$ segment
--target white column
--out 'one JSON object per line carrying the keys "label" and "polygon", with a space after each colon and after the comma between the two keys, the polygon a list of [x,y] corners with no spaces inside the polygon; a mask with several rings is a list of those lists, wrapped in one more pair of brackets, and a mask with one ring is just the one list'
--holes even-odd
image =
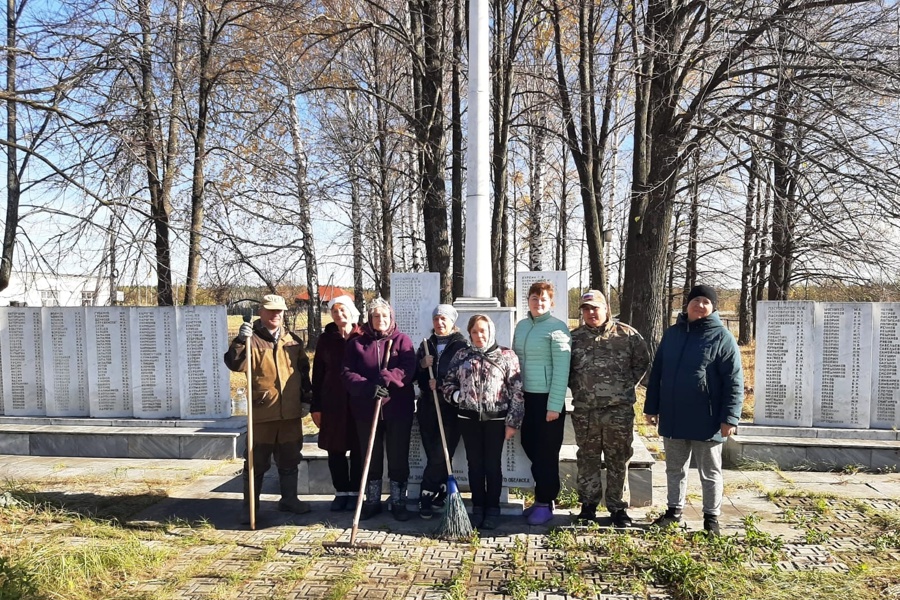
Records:
{"label": "white column", "polygon": [[490,162],[489,147],[490,122],[489,99],[490,72],[489,65],[489,0],[472,0],[470,4],[469,19],[468,141],[467,158],[467,185],[464,290],[464,296],[472,298],[491,298],[491,278],[490,228],[491,224],[490,201]]}

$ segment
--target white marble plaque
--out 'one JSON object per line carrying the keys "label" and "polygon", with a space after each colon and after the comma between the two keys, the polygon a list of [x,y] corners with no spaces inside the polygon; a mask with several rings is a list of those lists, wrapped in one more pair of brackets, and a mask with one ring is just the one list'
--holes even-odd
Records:
{"label": "white marble plaque", "polygon": [[130,325],[130,309],[123,307],[86,307],[84,310],[86,315],[88,384],[90,391],[90,416],[97,418],[117,418],[133,416],[133,400],[135,389],[138,383],[133,364],[131,346],[134,339]]}
{"label": "white marble plaque", "polygon": [[130,309],[131,328],[134,333],[132,340],[132,359],[137,366],[138,378],[133,400],[133,413],[136,418],[165,418],[178,417],[180,413],[180,354],[177,334],[176,307],[138,307]]}
{"label": "white marble plaque", "polygon": [[424,338],[429,337],[432,332],[432,313],[434,309],[440,302],[440,278],[438,273],[391,273],[391,302],[398,328],[410,337],[414,347],[418,348]]}
{"label": "white marble plaque", "polygon": [[819,350],[814,365],[814,382],[813,427],[854,428],[868,428],[870,423],[872,347],[872,303],[818,303],[816,307],[816,338]]}
{"label": "white marble plaque", "polygon": [[84,308],[79,307],[43,307],[42,311],[43,347],[45,363],[44,367],[46,398],[46,416],[67,417],[87,417],[90,413],[87,356],[87,343]]}
{"label": "white marble plaque", "polygon": [[7,347],[7,343],[3,341],[4,332],[7,327],[6,323],[7,321],[5,313],[2,308],[0,310],[0,415],[5,415],[5,396],[6,398],[5,382],[7,379],[7,375],[5,375],[8,361],[3,358],[3,348]]}
{"label": "white marble plaque", "polygon": [[11,307],[0,309],[0,353],[2,357],[4,415],[12,416],[42,416],[46,414],[46,399],[45,390],[41,316],[41,308],[28,308]]}
{"label": "white marble plaque", "polygon": [[568,324],[568,281],[566,271],[524,271],[516,273],[516,297],[517,319],[521,320],[528,315],[528,291],[531,285],[537,282],[544,281],[551,283],[554,289],[553,307],[550,314]]}
{"label": "white marble plaque", "polygon": [[813,420],[813,356],[815,351],[814,334],[815,303],[807,301],[758,302],[757,308],[754,423],[765,425],[810,427]]}
{"label": "white marble plaque", "polygon": [[887,429],[900,428],[900,303],[875,303],[873,307],[873,338],[872,381],[870,415],[870,427]]}
{"label": "white marble plaque", "polygon": [[[531,473],[531,464],[521,447],[519,433],[510,440],[506,440],[501,459],[504,487],[533,487],[533,481]],[[421,444],[421,438],[418,422],[414,418],[410,446],[410,483],[420,484],[422,480],[422,475],[428,460]],[[460,439],[457,449],[451,458],[454,478],[462,485],[468,485],[468,464],[464,441]]]}
{"label": "white marble plaque", "polygon": [[176,315],[179,345],[182,359],[180,418],[185,419],[208,418],[227,418],[231,416],[231,408],[229,374],[222,357],[228,348],[226,307],[222,306],[185,306],[178,308]]}

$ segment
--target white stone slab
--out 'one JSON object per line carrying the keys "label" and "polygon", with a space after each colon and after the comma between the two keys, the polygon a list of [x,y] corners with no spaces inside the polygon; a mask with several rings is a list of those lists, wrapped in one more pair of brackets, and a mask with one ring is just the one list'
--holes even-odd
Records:
{"label": "white stone slab", "polygon": [[[501,459],[502,465],[504,487],[533,487],[533,480],[531,474],[531,464],[521,447],[519,433],[510,440],[506,441]],[[417,420],[414,419],[411,437],[409,458],[410,462],[410,472],[409,483],[417,485],[421,483],[423,470],[427,462],[427,458],[421,444],[421,438]],[[461,439],[452,458],[453,475],[457,482],[463,485],[468,485],[468,465],[465,444]]]}
{"label": "white stone slab", "polygon": [[813,427],[858,428],[868,428],[870,420],[872,343],[872,303],[817,303],[816,308],[816,345],[819,349],[814,364],[814,380]]}
{"label": "white stone slab", "polygon": [[145,419],[159,419],[180,416],[181,403],[180,368],[181,364],[177,332],[176,307],[137,307],[130,310],[131,328],[134,333],[131,342],[132,359],[137,366],[139,376],[133,399],[133,413],[135,417]]}
{"label": "white stone slab", "polygon": [[38,416],[46,414],[46,401],[44,375],[43,346],[41,342],[41,308],[10,307],[0,309],[0,353],[2,360],[3,411],[6,416]]}
{"label": "white stone slab", "polygon": [[760,302],[757,306],[757,342],[755,368],[755,398],[754,423],[762,425],[794,426],[809,427],[813,423],[813,361],[815,349],[814,332],[814,319],[815,303],[806,301],[781,301],[777,302]]}
{"label": "white stone slab", "polygon": [[494,322],[496,343],[504,347],[511,347],[514,328],[516,320],[514,307],[500,307],[496,299],[482,299],[460,298],[453,303],[459,314],[457,323],[462,333],[468,339],[467,327],[469,319],[476,314],[482,314],[487,316]]}
{"label": "white stone slab", "polygon": [[132,358],[131,345],[133,337],[130,324],[130,308],[120,307],[85,307],[85,316],[87,348],[88,385],[90,390],[90,416],[102,418],[127,417],[133,416],[133,404],[134,390],[138,383]]}
{"label": "white stone slab", "polygon": [[414,347],[418,348],[424,338],[429,337],[432,332],[432,313],[434,309],[440,302],[440,277],[438,273],[391,273],[391,302],[398,328],[410,337]]}
{"label": "white stone slab", "polygon": [[177,308],[176,318],[182,370],[180,417],[184,419],[201,418],[227,418],[231,416],[230,384],[229,373],[222,358],[228,346],[226,307],[222,306],[186,306]]}
{"label": "white stone slab", "polygon": [[873,315],[872,386],[871,390],[870,427],[882,429],[900,428],[900,303],[875,303],[873,307]]}
{"label": "white stone slab", "polygon": [[53,417],[87,417],[90,413],[87,356],[88,352],[85,322],[85,310],[81,307],[43,307],[42,317],[44,368],[46,399],[46,415]]}
{"label": "white stone slab", "polygon": [[554,303],[550,314],[568,324],[568,280],[566,271],[523,271],[516,273],[516,299],[517,317],[520,321],[528,315],[528,290],[534,282],[547,281],[553,285],[554,291]]}

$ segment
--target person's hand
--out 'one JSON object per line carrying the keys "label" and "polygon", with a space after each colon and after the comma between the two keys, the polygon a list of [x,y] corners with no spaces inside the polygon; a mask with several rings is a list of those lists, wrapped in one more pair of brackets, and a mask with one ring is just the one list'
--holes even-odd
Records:
{"label": "person's hand", "polygon": [[389,392],[387,388],[378,384],[375,389],[374,398],[378,399],[382,399],[389,396]]}
{"label": "person's hand", "polygon": [[546,414],[546,421],[548,422],[552,422],[558,419],[560,415],[560,413],[556,411],[550,411],[548,410]]}
{"label": "person's hand", "polygon": [[437,383],[435,379],[430,379],[429,382],[429,386],[430,390],[435,391],[437,388]]}
{"label": "person's hand", "polygon": [[321,417],[322,413],[318,411],[311,413],[311,417],[313,421],[313,422],[316,426],[317,427],[321,428]]}
{"label": "person's hand", "polygon": [[505,429],[505,440],[509,440],[514,437],[518,430],[515,428],[507,425]]}
{"label": "person's hand", "polygon": [[648,425],[652,425],[654,426],[658,424],[658,415],[654,415],[646,414],[644,415],[645,421]]}
{"label": "person's hand", "polygon": [[310,414],[311,406],[310,404],[306,402],[302,402],[301,405],[301,418],[305,417]]}
{"label": "person's hand", "polygon": [[721,423],[720,432],[722,437],[726,438],[736,433],[737,427],[733,425],[726,423]]}
{"label": "person's hand", "polygon": [[242,343],[248,339],[252,335],[253,329],[252,324],[245,322],[241,324],[236,340]]}
{"label": "person's hand", "polygon": [[433,356],[429,355],[425,355],[420,361],[420,368],[425,369],[431,367],[433,364]]}

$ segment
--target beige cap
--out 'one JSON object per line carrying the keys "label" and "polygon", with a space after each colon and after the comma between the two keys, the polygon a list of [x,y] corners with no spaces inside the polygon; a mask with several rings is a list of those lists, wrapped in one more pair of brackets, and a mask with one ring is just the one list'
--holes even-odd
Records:
{"label": "beige cap", "polygon": [[283,311],[287,310],[286,302],[282,296],[270,294],[263,296],[261,303],[261,308],[269,310],[281,310]]}
{"label": "beige cap", "polygon": [[589,290],[581,295],[581,301],[579,308],[586,306],[590,306],[600,308],[604,308],[607,304],[604,296],[599,290]]}

